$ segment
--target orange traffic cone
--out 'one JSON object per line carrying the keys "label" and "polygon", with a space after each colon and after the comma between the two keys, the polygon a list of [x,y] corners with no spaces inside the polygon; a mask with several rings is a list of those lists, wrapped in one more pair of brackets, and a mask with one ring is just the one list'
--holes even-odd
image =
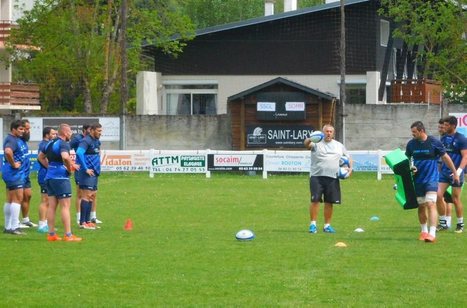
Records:
{"label": "orange traffic cone", "polygon": [[133,224],[131,219],[127,219],[126,224],[125,222],[124,230],[128,231],[132,230],[133,226]]}

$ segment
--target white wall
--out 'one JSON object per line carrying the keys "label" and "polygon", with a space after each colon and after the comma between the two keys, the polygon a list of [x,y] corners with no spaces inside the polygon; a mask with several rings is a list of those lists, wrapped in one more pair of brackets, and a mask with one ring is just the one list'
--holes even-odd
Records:
{"label": "white wall", "polygon": [[26,11],[31,10],[34,4],[35,0],[6,0],[9,1],[14,1],[14,6],[16,6],[19,8],[13,8],[12,16],[12,20],[15,21],[23,16],[23,11]]}

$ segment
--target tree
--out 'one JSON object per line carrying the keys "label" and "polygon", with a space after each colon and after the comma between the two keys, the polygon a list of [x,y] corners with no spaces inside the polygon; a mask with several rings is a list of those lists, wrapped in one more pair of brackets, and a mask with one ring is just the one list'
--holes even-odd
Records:
{"label": "tree", "polygon": [[[180,5],[182,9],[191,19],[198,29],[249,19],[264,16],[264,0],[180,0]],[[324,3],[324,0],[298,0],[298,9],[312,6]],[[283,0],[276,0],[275,13],[283,12]]]}
{"label": "tree", "polygon": [[[41,88],[41,98],[45,112],[63,110],[107,113],[109,109],[114,112],[119,111],[119,70],[121,66],[120,48],[125,45],[128,50],[128,71],[131,80],[146,63],[141,56],[142,45],[150,44],[163,48],[166,52],[175,54],[179,53],[193,34],[193,26],[189,19],[179,11],[174,0],[147,1],[141,0],[130,1],[127,36],[126,44],[120,44],[122,38],[120,11],[120,0],[97,1],[81,0],[38,0],[31,11],[25,12],[24,17],[18,20],[19,27],[12,32],[8,42],[8,58],[3,60],[15,66],[15,80],[33,81],[39,83]],[[180,37],[176,40],[172,39],[175,34]],[[25,41],[29,46],[24,48]],[[23,48],[16,48],[21,44]]]}
{"label": "tree", "polygon": [[465,93],[467,89],[467,45],[465,41],[466,25],[466,18],[461,5],[455,1],[425,0],[382,0],[381,14],[391,17],[397,25],[394,36],[400,38],[411,48],[415,50],[418,66],[423,69],[422,78],[432,78],[441,82],[444,88],[452,90],[453,96],[457,93],[462,94],[458,99],[463,103],[467,103]]}

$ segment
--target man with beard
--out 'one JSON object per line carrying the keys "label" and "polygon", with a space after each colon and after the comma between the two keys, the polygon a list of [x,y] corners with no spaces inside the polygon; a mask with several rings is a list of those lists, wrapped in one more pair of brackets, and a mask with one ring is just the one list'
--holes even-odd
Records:
{"label": "man with beard", "polygon": [[24,176],[23,172],[24,152],[22,148],[21,149],[23,143],[20,138],[23,134],[24,130],[22,120],[16,120],[10,124],[10,132],[5,139],[3,145],[4,154],[2,168],[2,178],[6,185],[6,201],[4,205],[4,214],[5,220],[4,233],[15,235],[21,235],[25,234],[19,229],[19,216],[21,209],[21,203],[23,198]]}

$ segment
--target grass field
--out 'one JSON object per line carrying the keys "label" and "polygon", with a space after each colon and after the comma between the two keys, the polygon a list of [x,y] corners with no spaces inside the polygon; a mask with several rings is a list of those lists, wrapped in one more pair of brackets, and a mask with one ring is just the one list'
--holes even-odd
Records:
{"label": "grass field", "polygon": [[[393,180],[390,175],[377,182],[375,174],[357,173],[350,179],[342,182],[344,204],[335,208],[333,224],[337,234],[307,233],[309,196],[307,175],[272,175],[265,181],[259,176],[232,175],[215,173],[209,180],[202,175],[158,175],[151,180],[147,173],[135,174],[105,173],[100,180],[98,217],[105,222],[99,231],[74,230],[85,239],[81,243],[47,242],[44,236],[31,229],[25,237],[0,234],[1,277],[0,302],[1,307],[28,306],[58,307],[67,306],[147,306],[232,306],[243,307],[276,306],[302,307],[309,306],[398,306],[461,307],[467,305],[465,290],[467,279],[466,234],[456,234],[451,231],[438,234],[438,243],[430,244],[418,241],[419,227],[415,210],[404,211],[394,200]],[[245,228],[255,231],[256,239],[248,242],[238,242],[234,233]],[[31,216],[37,223],[38,190],[35,185]],[[126,231],[122,228],[129,217],[133,222],[133,231]],[[334,247],[338,241],[346,242],[347,248]],[[379,222],[369,221],[373,215],[380,216]],[[363,233],[353,232],[358,227],[365,229]],[[322,228],[322,208],[318,222]],[[463,199],[467,201],[467,194],[464,190]]]}

